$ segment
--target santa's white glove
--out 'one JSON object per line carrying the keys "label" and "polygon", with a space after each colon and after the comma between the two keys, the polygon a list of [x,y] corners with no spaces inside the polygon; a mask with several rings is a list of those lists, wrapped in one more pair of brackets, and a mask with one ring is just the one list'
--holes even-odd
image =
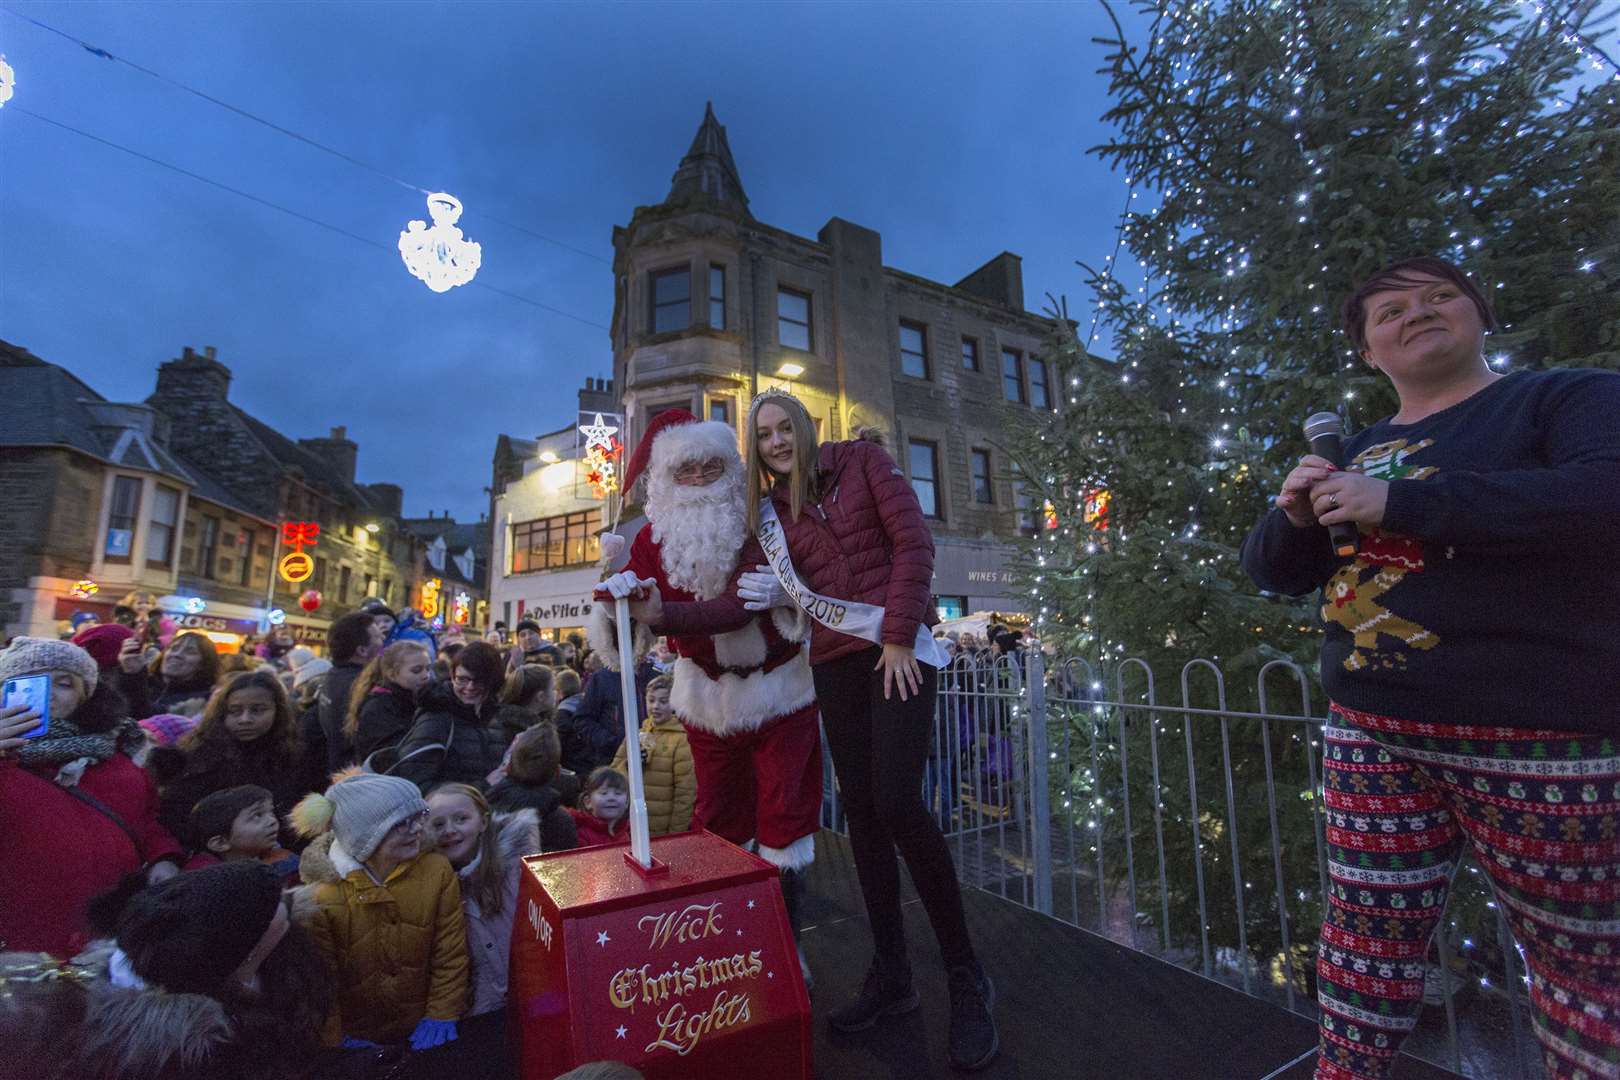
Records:
{"label": "santa's white glove", "polygon": [[630,597],[636,590],[654,585],[655,579],[641,579],[634,572],[624,571],[610,576],[600,583],[599,588],[604,589],[615,599]]}
{"label": "santa's white glove", "polygon": [[740,575],[737,589],[738,595],[744,602],[744,609],[750,611],[762,611],[777,607],[790,607],[795,606],[781,585],[779,580],[766,566],[760,565],[751,572],[746,572]]}

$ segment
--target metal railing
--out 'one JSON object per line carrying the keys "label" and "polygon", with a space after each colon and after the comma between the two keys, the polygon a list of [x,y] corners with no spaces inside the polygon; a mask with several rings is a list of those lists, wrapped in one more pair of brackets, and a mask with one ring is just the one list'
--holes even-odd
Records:
{"label": "metal railing", "polygon": [[[1259,669],[1248,708],[1232,705],[1222,668],[1210,660],[1193,660],[1180,669],[1176,700],[1163,701],[1155,674],[1143,660],[1127,659],[1099,672],[1082,659],[1048,665],[1039,651],[1015,659],[961,660],[939,674],[934,740],[924,779],[924,797],[951,843],[961,881],[1314,1018],[1316,945],[1328,884],[1319,766],[1323,716],[1313,714],[1310,679],[1296,664],[1276,659]],[[1465,861],[1431,948],[1424,1012],[1405,1052],[1481,1080],[1531,1075],[1540,1057],[1528,1028],[1527,980],[1506,924],[1479,869]],[[823,824],[844,827],[829,757]]]}

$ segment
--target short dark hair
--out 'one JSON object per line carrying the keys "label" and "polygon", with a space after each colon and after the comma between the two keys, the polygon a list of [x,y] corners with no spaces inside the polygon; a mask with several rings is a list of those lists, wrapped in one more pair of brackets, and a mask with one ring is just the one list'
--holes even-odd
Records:
{"label": "short dark hair", "polygon": [[242,785],[213,792],[200,800],[193,806],[189,819],[192,849],[196,851],[204,850],[209,840],[217,836],[228,836],[236,819],[241,813],[262,802],[273,802],[271,791],[256,785]]}
{"label": "short dark hair", "polygon": [[504,682],[506,665],[502,652],[489,642],[475,641],[466,645],[454,662],[454,666],[463,669],[469,674],[486,697],[502,687]]}
{"label": "short dark hair", "polygon": [[518,622],[514,629],[514,633],[521,633],[525,631],[532,631],[538,634],[540,632],[540,628],[536,622],[530,619],[525,619]]}
{"label": "short dark hair", "polygon": [[515,782],[533,786],[547,785],[558,774],[561,756],[560,736],[554,724],[543,721],[519,734],[513,742],[507,775]]}
{"label": "short dark hair", "polygon": [[582,681],[578,673],[565,668],[556,672],[554,678],[554,687],[559,700],[572,696],[580,692],[582,687]]}
{"label": "short dark hair", "polygon": [[370,612],[358,611],[342,616],[333,622],[328,633],[328,640],[333,664],[345,664],[352,661],[356,652],[370,644],[374,617]]}
{"label": "short dark hair", "polygon": [[1387,265],[1362,282],[1344,302],[1342,309],[1343,328],[1358,353],[1366,349],[1365,323],[1367,298],[1378,292],[1417,285],[1428,279],[1438,279],[1450,282],[1472,301],[1486,330],[1497,329],[1496,317],[1485,295],[1460,268],[1446,260],[1432,256],[1420,256],[1401,260]]}

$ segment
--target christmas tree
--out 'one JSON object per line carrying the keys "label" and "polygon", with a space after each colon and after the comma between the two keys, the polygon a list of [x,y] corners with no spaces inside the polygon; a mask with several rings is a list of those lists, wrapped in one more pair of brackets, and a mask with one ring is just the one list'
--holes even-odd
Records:
{"label": "christmas tree", "polygon": [[[1118,667],[1125,657],[1144,657],[1158,677],[1158,702],[1180,702],[1177,678],[1187,660],[1209,657],[1226,672],[1225,708],[1254,711],[1256,674],[1269,659],[1292,658],[1308,673],[1313,713],[1326,707],[1315,683],[1316,600],[1261,596],[1239,568],[1238,548],[1305,447],[1299,425],[1309,413],[1336,408],[1352,431],[1394,410],[1389,385],[1353,355],[1337,321],[1342,297],[1367,274],[1396,258],[1435,253],[1462,265],[1493,300],[1503,329],[1487,340],[1487,356],[1502,369],[1559,365],[1620,367],[1620,75],[1595,42],[1594,1],[1393,0],[1300,4],[1237,0],[1143,5],[1148,41],[1108,40],[1114,139],[1093,151],[1125,174],[1132,191],[1120,238],[1140,277],[1117,255],[1087,270],[1113,359],[1094,356],[1090,321],[1060,317],[1048,352],[1062,372],[1059,413],[1026,424],[1016,449],[1021,479],[1050,503],[1049,525],[1029,546],[1019,570],[1041,638],[1091,662],[1110,701],[1121,673],[1126,701],[1143,701],[1141,670]],[[1255,974],[1291,969],[1305,989],[1320,900],[1309,728],[1211,716],[1087,707],[1070,710],[1073,769],[1054,779],[1118,882],[1127,838],[1134,847],[1139,935],[1207,956],[1199,921],[1214,942],[1245,944]],[[1222,703],[1209,670],[1188,671],[1191,705],[1213,708]],[[1299,686],[1273,671],[1271,712],[1301,712]],[[1135,810],[1128,836],[1121,808],[1122,755]],[[1282,961],[1282,903],[1290,916],[1292,959]],[[1166,848],[1165,889],[1158,887],[1156,832]],[[1274,815],[1282,847],[1274,856],[1268,840]],[[1194,844],[1200,845],[1202,882],[1194,874]],[[1158,799],[1150,771],[1158,752]]]}

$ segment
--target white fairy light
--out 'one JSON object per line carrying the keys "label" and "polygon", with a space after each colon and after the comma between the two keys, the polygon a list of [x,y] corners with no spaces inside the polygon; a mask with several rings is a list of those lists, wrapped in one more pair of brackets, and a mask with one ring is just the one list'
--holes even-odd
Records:
{"label": "white fairy light", "polygon": [[434,225],[430,228],[422,220],[412,220],[400,234],[398,248],[409,271],[435,292],[442,293],[472,280],[481,264],[481,245],[465,238],[456,224],[462,213],[462,204],[454,196],[441,192],[428,195],[426,202]]}
{"label": "white fairy light", "polygon": [[13,97],[16,82],[14,69],[5,62],[4,54],[0,54],[0,107],[3,107],[4,103]]}

